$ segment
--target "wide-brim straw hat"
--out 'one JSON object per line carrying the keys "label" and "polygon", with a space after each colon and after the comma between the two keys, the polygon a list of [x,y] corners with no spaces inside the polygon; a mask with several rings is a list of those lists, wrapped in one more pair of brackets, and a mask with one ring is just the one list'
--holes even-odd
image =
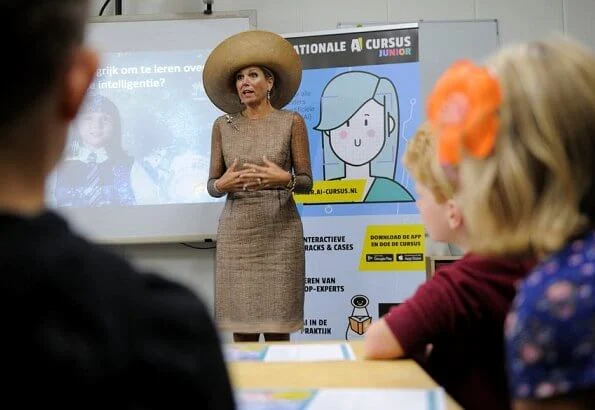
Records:
{"label": "wide-brim straw hat", "polygon": [[221,42],[210,54],[205,63],[203,71],[203,83],[207,96],[218,108],[226,113],[235,113],[241,111],[244,107],[240,101],[235,84],[235,76],[238,71],[249,66],[264,66],[275,75],[274,90],[271,94],[270,102],[273,107],[280,109],[290,102],[300,86],[302,74],[302,66],[300,57],[289,42],[278,34],[260,30],[249,30],[232,36]]}

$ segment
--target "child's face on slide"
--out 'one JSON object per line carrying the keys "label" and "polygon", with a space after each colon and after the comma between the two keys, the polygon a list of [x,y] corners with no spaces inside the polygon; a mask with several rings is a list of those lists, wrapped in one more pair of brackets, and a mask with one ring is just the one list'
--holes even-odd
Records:
{"label": "child's face on slide", "polygon": [[83,113],[78,122],[79,131],[83,143],[90,148],[98,148],[104,145],[112,135],[113,129],[113,122],[112,118],[109,114],[101,113]]}

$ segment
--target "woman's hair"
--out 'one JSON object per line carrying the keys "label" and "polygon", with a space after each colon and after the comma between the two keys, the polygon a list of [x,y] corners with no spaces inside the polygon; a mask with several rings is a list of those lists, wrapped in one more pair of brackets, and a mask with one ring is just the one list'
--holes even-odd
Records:
{"label": "woman's hair", "polygon": [[[79,114],[83,115],[87,113],[101,113],[109,115],[112,121],[112,133],[106,142],[105,148],[108,156],[113,157],[125,156],[122,146],[121,125],[120,113],[116,105],[109,98],[95,94],[89,94]],[[72,138],[67,146],[66,157],[76,155],[76,154],[82,142],[79,129],[75,121],[72,131]]]}
{"label": "woman's hair", "polygon": [[266,79],[267,78],[271,78],[273,80],[273,84],[270,92],[271,96],[273,96],[275,92],[277,86],[276,77],[272,71],[266,67],[262,66],[258,66],[264,74]]}
{"label": "woman's hair", "polygon": [[460,170],[461,204],[472,239],[472,250],[487,254],[532,254],[542,256],[560,249],[572,238],[592,227],[593,219],[595,161],[593,157],[595,146],[595,55],[588,49],[570,39],[557,38],[504,49],[495,55],[487,64],[498,80],[504,98],[499,111],[500,126],[493,154],[483,160],[464,155]]}
{"label": "woman's hair", "polygon": [[415,182],[423,185],[431,191],[437,203],[443,203],[454,197],[455,191],[455,187],[446,176],[438,161],[436,136],[432,131],[430,123],[423,123],[417,130],[415,134],[409,142],[402,159],[404,165],[407,170],[412,176]]}

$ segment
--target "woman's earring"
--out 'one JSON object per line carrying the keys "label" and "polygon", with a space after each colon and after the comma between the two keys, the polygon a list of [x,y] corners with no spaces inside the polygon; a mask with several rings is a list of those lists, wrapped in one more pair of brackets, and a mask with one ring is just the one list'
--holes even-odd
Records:
{"label": "woman's earring", "polygon": [[270,100],[270,90],[267,90],[267,99]]}

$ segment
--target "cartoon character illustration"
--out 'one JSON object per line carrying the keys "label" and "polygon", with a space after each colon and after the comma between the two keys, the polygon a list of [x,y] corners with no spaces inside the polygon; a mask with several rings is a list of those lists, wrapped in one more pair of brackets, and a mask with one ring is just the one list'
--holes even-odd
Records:
{"label": "cartoon character illustration", "polygon": [[337,75],[326,86],[321,97],[320,122],[314,129],[322,132],[324,163],[324,180],[351,179],[364,179],[366,182],[363,202],[413,202],[414,198],[407,189],[394,180],[398,155],[399,135],[399,108],[397,91],[393,83],[387,78],[382,78],[368,72],[352,71]]}
{"label": "cartoon character illustration", "polygon": [[348,318],[348,323],[345,336],[346,340],[354,339],[364,334],[371,323],[372,319],[368,312],[367,307],[369,304],[369,299],[364,295],[356,295],[352,297],[351,302],[353,309],[351,314]]}

